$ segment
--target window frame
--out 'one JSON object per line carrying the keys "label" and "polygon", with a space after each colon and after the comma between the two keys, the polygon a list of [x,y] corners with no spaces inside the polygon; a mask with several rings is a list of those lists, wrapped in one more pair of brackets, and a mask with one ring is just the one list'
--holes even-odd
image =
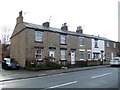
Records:
{"label": "window frame", "polygon": [[40,42],[44,41],[41,39],[43,39],[42,36],[43,36],[42,33],[43,35],[42,31],[35,31],[35,41]]}
{"label": "window frame", "polygon": [[79,37],[79,42],[80,46],[84,46],[85,44],[85,38],[83,37]]}
{"label": "window frame", "polygon": [[100,53],[94,53],[93,56],[94,60],[99,60],[100,58]]}
{"label": "window frame", "polygon": [[116,43],[113,43],[113,47],[116,48]]}
{"label": "window frame", "polygon": [[110,47],[110,43],[108,41],[107,43],[107,47]]}
{"label": "window frame", "polygon": [[94,48],[98,48],[98,39],[94,39]]}
{"label": "window frame", "polygon": [[[62,60],[66,60],[66,50],[60,50],[61,61]],[[64,51],[64,55],[63,52],[62,51]],[[64,58],[63,59],[63,57],[64,57]]]}
{"label": "window frame", "polygon": [[60,37],[60,44],[66,44],[66,35],[61,34]]}
{"label": "window frame", "polygon": [[[35,57],[36,61],[41,61],[42,60],[42,49],[35,49]],[[37,56],[41,56],[41,58],[38,59]],[[41,53],[38,52],[39,50],[40,52]]]}
{"label": "window frame", "polygon": [[[84,53],[86,51],[80,51],[80,60],[84,60]],[[83,58],[81,58],[81,56],[82,54],[83,56],[82,55]],[[81,52],[82,52],[82,53],[81,54]]]}

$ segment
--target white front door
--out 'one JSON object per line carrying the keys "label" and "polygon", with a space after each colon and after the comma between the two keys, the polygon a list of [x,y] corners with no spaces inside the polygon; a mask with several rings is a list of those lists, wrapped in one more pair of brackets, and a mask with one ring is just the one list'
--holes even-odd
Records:
{"label": "white front door", "polygon": [[113,59],[114,55],[113,57],[113,53],[111,53],[111,59]]}
{"label": "white front door", "polygon": [[55,55],[54,50],[50,50],[49,55],[50,56],[55,57]]}
{"label": "white front door", "polygon": [[75,64],[75,51],[71,51],[71,64]]}

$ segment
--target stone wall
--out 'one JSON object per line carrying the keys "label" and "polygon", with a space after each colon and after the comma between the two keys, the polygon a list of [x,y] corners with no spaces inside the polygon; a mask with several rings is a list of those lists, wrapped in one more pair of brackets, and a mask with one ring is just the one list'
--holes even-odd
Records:
{"label": "stone wall", "polygon": [[17,25],[12,35],[11,41],[10,52],[10,57],[15,59],[16,60],[20,63],[21,67],[24,67],[25,65],[26,50],[26,30],[23,30],[22,25],[20,24],[18,25]]}

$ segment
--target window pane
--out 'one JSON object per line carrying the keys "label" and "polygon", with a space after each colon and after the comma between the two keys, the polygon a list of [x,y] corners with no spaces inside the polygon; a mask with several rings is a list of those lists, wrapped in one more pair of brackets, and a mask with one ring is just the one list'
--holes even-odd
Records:
{"label": "window pane", "polygon": [[36,61],[37,60],[42,60],[42,49],[36,49],[35,54]]}
{"label": "window pane", "polygon": [[116,44],[114,42],[114,48],[116,48]]}
{"label": "window pane", "polygon": [[80,51],[80,59],[84,59],[84,51]]}
{"label": "window pane", "polygon": [[40,31],[35,31],[35,40],[38,41],[42,41],[42,32]]}
{"label": "window pane", "polygon": [[41,50],[37,50],[37,53],[41,53]]}
{"label": "window pane", "polygon": [[107,58],[108,60],[110,58],[110,54],[108,52],[106,56]]}
{"label": "window pane", "polygon": [[99,59],[99,53],[94,53],[94,59]]}
{"label": "window pane", "polygon": [[65,54],[65,50],[61,50],[61,60],[65,60],[66,55]]}
{"label": "window pane", "polygon": [[95,46],[93,47],[98,48],[98,40],[95,39]]}
{"label": "window pane", "polygon": [[65,35],[60,35],[61,43],[61,44],[65,44],[66,42],[66,40]]}
{"label": "window pane", "polygon": [[99,54],[96,54],[96,59],[99,59]]}
{"label": "window pane", "polygon": [[109,47],[109,42],[107,42],[107,47]]}
{"label": "window pane", "polygon": [[84,45],[84,38],[80,38],[80,45]]}
{"label": "window pane", "polygon": [[91,59],[91,53],[88,53],[88,59]]}
{"label": "window pane", "polygon": [[65,60],[65,55],[61,55],[61,60]]}
{"label": "window pane", "polygon": [[65,50],[61,50],[61,55],[65,55]]}

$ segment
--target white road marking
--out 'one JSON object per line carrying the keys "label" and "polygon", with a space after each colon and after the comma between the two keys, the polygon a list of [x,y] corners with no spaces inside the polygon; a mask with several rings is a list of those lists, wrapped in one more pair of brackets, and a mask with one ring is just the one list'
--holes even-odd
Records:
{"label": "white road marking", "polygon": [[40,74],[40,76],[45,75],[47,74]]}
{"label": "white road marking", "polygon": [[96,76],[90,77],[94,79],[95,78],[96,78],[100,77],[105,76],[113,73],[108,73],[104,74]]}
{"label": "white road marking", "polygon": [[1,75],[4,76],[16,76],[21,74],[8,74],[6,75]]}
{"label": "white road marking", "polygon": [[77,83],[77,81],[72,81],[74,82],[71,82],[63,84],[50,87],[48,88],[55,88],[67,85]]}
{"label": "white road marking", "polygon": [[[58,74],[47,76],[39,77],[27,78],[23,79],[25,78],[16,80],[7,81],[3,82],[5,83],[17,81],[25,80],[29,80],[39,78],[44,78],[48,77],[57,76],[64,75],[66,73],[60,73],[62,74]],[[41,74],[38,76],[47,75],[45,74]],[[9,79],[15,79],[13,78],[6,78]],[[0,81],[2,81],[1,78]],[[3,80],[4,80],[4,79],[3,78]]]}
{"label": "white road marking", "polygon": [[65,75],[65,73],[60,73],[62,74],[58,74],[47,76],[46,77],[56,76]]}
{"label": "white road marking", "polygon": [[5,78],[0,78],[0,82],[2,82],[3,80],[10,79],[14,79],[12,78],[7,78],[3,77]]}

